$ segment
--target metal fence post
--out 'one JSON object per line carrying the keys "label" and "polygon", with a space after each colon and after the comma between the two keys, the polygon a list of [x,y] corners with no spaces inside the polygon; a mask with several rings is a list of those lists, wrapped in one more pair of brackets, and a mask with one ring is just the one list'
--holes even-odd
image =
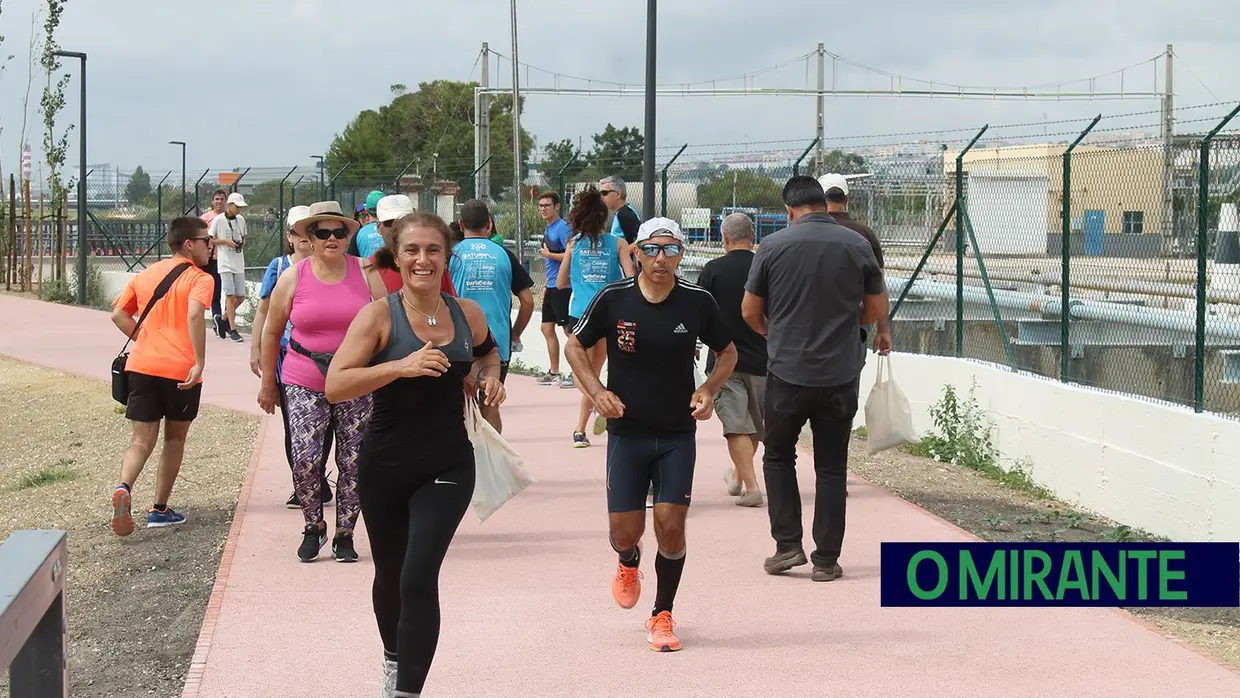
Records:
{"label": "metal fence post", "polygon": [[689,144],[685,143],[661,170],[661,200],[660,215],[666,218],[668,209],[667,199],[668,197],[668,170],[685,150]]}
{"label": "metal fence post", "polygon": [[799,176],[800,172],[800,166],[802,162],[815,147],[818,143],[820,139],[817,136],[806,148],[793,164],[792,171],[793,176]]}
{"label": "metal fence post", "polygon": [[351,160],[339,169],[331,179],[329,184],[330,188],[330,200],[336,200],[336,183],[338,179],[351,165],[355,164],[356,160]]}
{"label": "metal fence post", "polygon": [[985,264],[983,254],[980,249],[966,206],[965,210],[957,210],[957,218],[963,218],[970,242],[973,247],[978,264],[980,273],[992,310],[996,327],[1002,340],[1007,358],[1012,371],[1017,373],[1018,369],[1009,337],[1004,327],[1000,309],[995,297],[994,291]]}
{"label": "metal fence post", "polygon": [[1198,217],[1196,298],[1194,402],[1195,412],[1200,413],[1204,411],[1204,390],[1207,270],[1209,195],[1209,160],[1211,141],[1240,111],[1238,105],[1201,140],[1200,153],[1197,212]]}
{"label": "metal fence post", "polygon": [[[198,179],[195,183],[194,204],[194,209],[195,215],[201,215],[200,196],[201,183],[211,171],[208,168]],[[186,210],[181,213],[181,215],[188,215],[190,211]]]}
{"label": "metal fence post", "polygon": [[[560,169],[557,173],[558,185],[558,193],[561,201],[562,211],[566,212],[567,207],[566,202],[566,172],[570,166],[576,162],[582,153],[578,149]],[[489,162],[490,155],[487,159]]]}
{"label": "metal fence post", "polygon": [[960,359],[963,355],[964,331],[964,244],[965,232],[964,219],[961,213],[964,209],[963,196],[963,160],[965,155],[988,129],[988,124],[983,126],[963,150],[958,153],[956,161],[955,181],[956,185],[955,198],[956,266],[956,330],[955,357]]}
{"label": "metal fence post", "polygon": [[1070,381],[1070,302],[1071,208],[1071,154],[1074,149],[1102,118],[1100,113],[1092,121],[1065,150],[1062,163],[1063,175],[1061,265],[1061,303],[1060,307],[1061,345],[1060,380],[1065,383]]}
{"label": "metal fence post", "polygon": [[956,213],[956,203],[953,202],[934,233],[920,260],[890,311],[889,320],[894,320],[896,313],[915,283],[923,268],[942,236],[948,223]]}

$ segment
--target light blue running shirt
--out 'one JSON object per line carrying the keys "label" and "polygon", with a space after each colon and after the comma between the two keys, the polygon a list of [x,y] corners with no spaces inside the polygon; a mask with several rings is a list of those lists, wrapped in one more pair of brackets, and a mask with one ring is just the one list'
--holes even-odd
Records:
{"label": "light blue running shirt", "polygon": [[587,237],[579,234],[574,237],[575,242],[570,262],[570,271],[571,293],[569,307],[569,315],[574,318],[581,318],[597,293],[606,285],[623,278],[623,272],[619,261],[618,244],[619,238],[611,234],[604,234],[592,245]]}
{"label": "light blue running shirt", "polygon": [[453,249],[450,265],[451,276],[459,297],[473,300],[480,305],[487,319],[488,326],[497,344],[501,361],[509,361],[511,348],[512,304],[514,273],[512,255],[502,246],[487,238],[464,238]]}

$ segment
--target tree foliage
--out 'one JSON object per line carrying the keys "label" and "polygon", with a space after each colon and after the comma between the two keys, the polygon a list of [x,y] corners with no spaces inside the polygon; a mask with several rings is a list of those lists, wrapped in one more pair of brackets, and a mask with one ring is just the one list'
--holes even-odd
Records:
{"label": "tree foliage", "polygon": [[734,169],[719,175],[713,180],[698,186],[697,193],[698,205],[716,211],[729,207],[746,207],[776,209],[782,209],[782,186],[771,178],[748,170]]}
{"label": "tree foliage", "polygon": [[143,201],[152,195],[153,192],[150,175],[139,165],[133,172],[125,189],[125,197],[127,201],[133,204]]}
{"label": "tree foliage", "polygon": [[557,184],[561,169],[566,182],[594,181],[609,175],[618,175],[627,181],[637,182],[641,180],[644,148],[644,139],[639,129],[635,127],[618,128],[609,123],[602,132],[592,135],[592,147],[583,152],[570,139],[548,142],[543,149],[543,157],[539,168],[550,181]]}
{"label": "tree foliage", "polygon": [[[404,85],[392,85],[392,100],[382,107],[362,111],[334,139],[328,153],[328,169],[333,173],[351,162],[336,186],[363,188],[394,185],[401,173],[429,175],[434,165],[439,179],[459,182],[469,192],[474,165],[474,89],[478,83],[437,80],[420,84],[410,93]],[[503,173],[512,171],[513,102],[509,95],[491,95],[490,100],[490,134],[491,158],[492,182],[492,195],[497,196],[512,186]],[[522,128],[522,152],[528,154],[533,148],[533,138]]]}
{"label": "tree foliage", "polygon": [[50,172],[53,208],[58,208],[66,199],[67,190],[72,183],[64,183],[61,176],[61,169],[65,162],[68,145],[68,137],[73,126],[68,126],[58,137],[55,131],[57,115],[65,105],[64,93],[71,76],[67,72],[53,85],[51,76],[61,68],[59,59],[55,54],[59,47],[55,39],[55,35],[66,0],[47,0],[47,16],[44,23],[45,36],[43,44],[42,64],[48,79],[39,105],[44,119],[44,149]]}

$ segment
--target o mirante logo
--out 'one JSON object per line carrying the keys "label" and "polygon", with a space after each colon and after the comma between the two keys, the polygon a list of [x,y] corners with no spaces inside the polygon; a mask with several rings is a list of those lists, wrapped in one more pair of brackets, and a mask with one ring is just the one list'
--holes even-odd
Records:
{"label": "o mirante logo", "polygon": [[1240,607],[1240,543],[881,543],[881,597],[883,606],[1071,606],[1116,607],[1133,606]]}

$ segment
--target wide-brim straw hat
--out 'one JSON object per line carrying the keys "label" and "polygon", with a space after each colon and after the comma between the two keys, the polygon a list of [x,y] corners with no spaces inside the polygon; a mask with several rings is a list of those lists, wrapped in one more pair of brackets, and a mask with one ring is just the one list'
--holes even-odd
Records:
{"label": "wide-brim straw hat", "polygon": [[361,226],[359,222],[348,216],[344,215],[338,202],[334,201],[326,201],[312,204],[309,208],[309,215],[294,224],[291,228],[299,235],[307,235],[308,228],[316,223],[329,220],[338,221],[344,224],[350,235],[355,234]]}

